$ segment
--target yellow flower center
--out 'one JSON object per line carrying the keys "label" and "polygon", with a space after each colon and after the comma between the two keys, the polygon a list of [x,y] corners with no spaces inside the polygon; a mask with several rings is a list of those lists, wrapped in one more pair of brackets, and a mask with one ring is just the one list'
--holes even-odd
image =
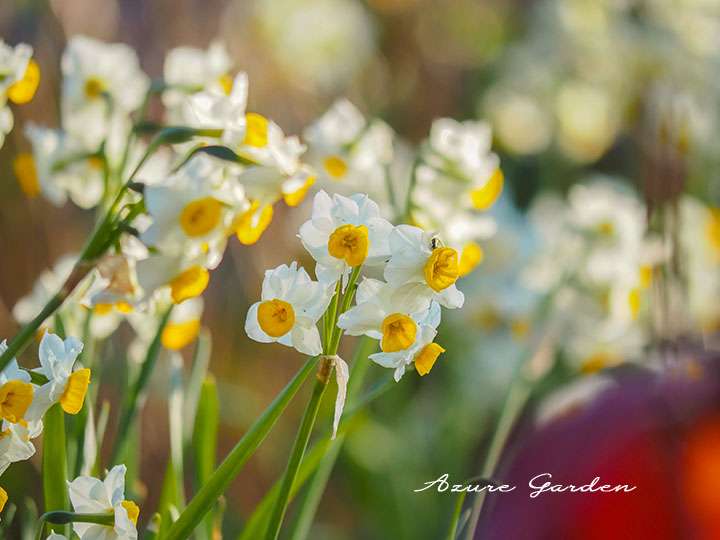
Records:
{"label": "yellow flower center", "polygon": [[222,203],[213,197],[206,197],[192,201],[187,204],[183,209],[180,215],[180,224],[184,232],[191,237],[197,237],[206,235],[218,225],[221,219],[222,207]]}
{"label": "yellow flower center", "polygon": [[106,89],[106,85],[100,78],[94,77],[90,77],[85,81],[84,88],[84,92],[87,98],[94,99],[100,96]]}
{"label": "yellow flower center", "polygon": [[203,267],[195,264],[172,279],[169,284],[171,288],[171,295],[174,302],[178,304],[188,299],[201,295],[206,288],[209,282],[209,271]]}
{"label": "yellow flower center", "polygon": [[1,487],[0,488],[0,513],[3,510],[8,500],[8,495],[6,491]]}
{"label": "yellow flower center", "polygon": [[711,208],[705,231],[707,240],[717,259],[720,259],[720,208]]}
{"label": "yellow flower center", "polygon": [[488,210],[496,201],[502,192],[504,181],[504,175],[498,167],[492,174],[488,180],[483,186],[473,189],[470,193],[470,197],[474,208],[478,210]]}
{"label": "yellow flower center", "polygon": [[606,237],[610,237],[614,235],[615,230],[614,223],[607,221],[603,221],[597,225],[597,232],[602,236]]}
{"label": "yellow flower center", "polygon": [[583,374],[591,374],[596,373],[606,368],[619,363],[619,358],[612,354],[605,352],[596,352],[585,359],[582,363],[580,370]]}
{"label": "yellow flower center", "polygon": [[137,526],[137,523],[140,511],[138,505],[132,501],[127,500],[123,500],[121,503],[122,507],[127,511],[128,517],[133,524]]}
{"label": "yellow flower center", "polygon": [[23,419],[26,412],[32,401],[34,391],[31,384],[18,380],[11,380],[4,384],[0,389],[0,417],[12,423],[16,423]]}
{"label": "yellow flower center", "polygon": [[93,306],[93,310],[94,314],[100,316],[104,316],[109,314],[113,312],[115,304],[111,303],[98,303]]}
{"label": "yellow flower center", "polygon": [[422,376],[427,375],[431,370],[440,354],[442,354],[446,350],[436,343],[431,343],[426,345],[415,355],[414,360],[416,371]]}
{"label": "yellow flower center", "polygon": [[20,153],[15,158],[13,162],[13,168],[20,187],[24,194],[29,198],[33,198],[39,195],[41,191],[40,185],[34,160],[31,153]]}
{"label": "yellow flower center", "polygon": [[641,296],[639,288],[634,288],[628,292],[628,303],[633,320],[637,319],[640,311],[641,305]]}
{"label": "yellow flower center", "polygon": [[645,289],[649,288],[652,282],[653,278],[653,270],[652,266],[648,265],[642,265],[639,269],[639,284],[640,288]]}
{"label": "yellow flower center", "polygon": [[74,371],[70,376],[65,389],[60,399],[60,404],[63,410],[68,414],[77,414],[82,408],[90,381],[91,371],[88,367]]}
{"label": "yellow flower center", "polygon": [[459,277],[463,277],[471,273],[482,261],[484,257],[484,253],[480,245],[474,242],[468,242],[463,248],[460,256],[459,267],[458,269],[459,273]]}
{"label": "yellow flower center", "polygon": [[329,237],[328,246],[329,254],[335,258],[344,260],[349,266],[354,267],[361,266],[367,257],[369,246],[369,240],[367,227],[363,225],[357,226],[347,224],[337,228]]}
{"label": "yellow flower center", "polygon": [[280,337],[288,333],[292,328],[295,322],[295,314],[292,305],[282,300],[274,299],[273,300],[265,301],[260,304],[258,308],[258,322],[262,330],[268,335],[275,338]]}
{"label": "yellow flower center", "polygon": [[232,91],[233,85],[233,77],[227,73],[220,76],[217,81],[222,89],[226,95],[230,95]]}
{"label": "yellow flower center", "polygon": [[457,250],[449,247],[438,247],[433,250],[424,267],[424,274],[426,282],[434,291],[439,292],[454,284],[460,275]]}
{"label": "yellow flower center", "polygon": [[513,320],[510,324],[510,330],[511,334],[516,340],[520,340],[524,339],[527,335],[530,329],[530,325],[528,320],[520,318]]}
{"label": "yellow flower center", "polygon": [[300,188],[295,191],[291,193],[285,194],[283,196],[285,202],[288,206],[293,207],[297,206],[303,201],[306,196],[309,189],[315,182],[315,177],[311,177],[313,176],[307,178],[306,182]]}
{"label": "yellow flower center", "polygon": [[236,218],[233,227],[237,237],[241,244],[248,245],[256,243],[271,223],[273,216],[273,209],[272,205],[267,205],[259,210],[259,204],[256,200],[251,206],[251,208]]}
{"label": "yellow flower center", "polygon": [[268,120],[263,116],[257,113],[246,113],[246,132],[243,144],[249,146],[260,148],[265,147],[268,143]]}
{"label": "yellow flower center", "polygon": [[168,323],[164,329],[161,336],[161,342],[164,347],[171,350],[180,350],[195,340],[199,333],[201,326],[200,320],[196,319],[178,323]]}
{"label": "yellow flower center", "polygon": [[382,333],[381,348],[383,352],[395,352],[406,349],[414,343],[417,331],[417,326],[414,320],[405,314],[395,313],[386,317],[383,321],[381,327]]}
{"label": "yellow flower center", "polygon": [[22,78],[14,83],[8,88],[7,93],[8,99],[18,105],[27,103],[33,98],[40,82],[40,68],[36,61],[30,58],[24,74]]}
{"label": "yellow flower center", "polygon": [[87,165],[92,169],[96,171],[101,171],[104,166],[104,161],[102,157],[96,156],[91,156],[87,158]]}
{"label": "yellow flower center", "polygon": [[332,179],[337,181],[342,179],[346,175],[348,168],[346,161],[339,156],[333,155],[323,159],[323,166],[327,173]]}

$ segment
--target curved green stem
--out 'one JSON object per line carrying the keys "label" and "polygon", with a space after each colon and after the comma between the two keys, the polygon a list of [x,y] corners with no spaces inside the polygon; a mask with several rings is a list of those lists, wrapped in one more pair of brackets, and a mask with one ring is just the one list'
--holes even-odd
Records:
{"label": "curved green stem", "polygon": [[[277,539],[287,508],[291,489],[294,483],[306,449],[310,435],[314,426],[321,401],[327,386],[329,374],[332,369],[331,359],[323,358],[313,389],[311,397],[306,407],[290,457],[280,487],[265,537],[268,540],[273,540]],[[327,376],[323,375],[327,372]]]}

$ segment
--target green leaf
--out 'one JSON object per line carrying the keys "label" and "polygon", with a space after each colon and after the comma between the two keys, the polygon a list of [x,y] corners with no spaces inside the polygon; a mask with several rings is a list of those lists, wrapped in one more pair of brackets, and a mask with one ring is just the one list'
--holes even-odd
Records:
{"label": "green leaf", "polygon": [[286,386],[230,452],[204,485],[199,490],[179,517],[177,521],[173,524],[164,540],[185,540],[200,523],[203,518],[227,488],[259,446],[272,428],[279,417],[317,363],[317,356],[308,359],[304,365]]}
{"label": "green leaf", "polygon": [[[216,460],[217,438],[219,423],[219,402],[216,385],[214,378],[210,375],[205,380],[202,386],[198,402],[197,413],[195,417],[195,428],[193,434],[193,444],[196,481],[196,486],[203,486],[210,478],[215,467]],[[204,519],[204,532],[206,540],[213,538],[214,512],[209,511]]]}
{"label": "green leaf", "polygon": [[153,339],[149,347],[139,373],[134,383],[129,390],[118,425],[118,429],[111,459],[110,464],[116,464],[123,453],[127,442],[128,433],[137,413],[139,402],[152,373],[154,369],[161,347],[161,339],[162,333],[168,321],[172,311],[172,306],[163,314]]}
{"label": "green leaf", "polygon": [[[42,465],[43,473],[43,490],[45,511],[68,510],[66,447],[65,426],[64,412],[58,402],[48,409],[44,417],[43,461]],[[65,526],[57,526],[52,528],[56,533],[65,534]]]}

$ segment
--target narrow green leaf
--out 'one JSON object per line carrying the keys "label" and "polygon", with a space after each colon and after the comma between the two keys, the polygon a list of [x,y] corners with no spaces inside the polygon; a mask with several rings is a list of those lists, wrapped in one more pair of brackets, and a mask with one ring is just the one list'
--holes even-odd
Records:
{"label": "narrow green leaf", "polygon": [[185,540],[199,524],[207,512],[211,510],[214,504],[225,491],[270,431],[279,417],[317,363],[317,356],[309,359],[241,439],[207,481],[196,494],[171,528],[164,540]]}
{"label": "narrow green leaf", "polygon": [[[43,490],[45,511],[68,510],[67,474],[65,424],[64,412],[58,402],[47,410],[44,417],[43,460],[42,466],[43,472]],[[56,533],[65,534],[65,526],[56,526],[52,528]]]}
{"label": "narrow green leaf", "polygon": [[[219,401],[216,384],[213,376],[209,375],[205,380],[202,385],[195,418],[195,428],[193,434],[193,443],[196,486],[202,486],[209,480],[216,465],[217,436],[219,424]],[[215,520],[213,511],[209,511],[204,519],[203,532],[205,539],[211,539]]]}
{"label": "narrow green leaf", "polygon": [[172,306],[164,314],[161,319],[154,337],[149,347],[139,373],[137,377],[129,390],[121,415],[118,425],[118,429],[111,459],[110,464],[116,464],[124,451],[130,427],[136,416],[140,401],[154,368],[161,349],[161,335],[168,321],[172,311]]}
{"label": "narrow green leaf", "polygon": [[194,352],[191,371],[185,391],[185,399],[183,405],[183,412],[184,424],[183,428],[184,444],[190,444],[194,431],[196,414],[200,398],[201,390],[208,372],[208,367],[212,349],[212,340],[210,332],[206,328],[202,328],[199,334]]}
{"label": "narrow green leaf", "polygon": [[[272,509],[279,491],[282,478],[280,478],[266,494],[256,507],[253,513],[248,520],[238,538],[238,540],[254,540],[262,537],[266,530]],[[327,450],[330,441],[328,436],[314,445],[307,453],[299,470],[292,489],[290,493],[290,500],[293,500],[297,493],[307,481],[315,472]]]}
{"label": "narrow green leaf", "polygon": [[[314,384],[313,391],[304,412],[295,442],[291,451],[270,518],[268,527],[265,536],[266,540],[276,540],[279,535],[287,509],[291,491],[303,459],[317,416],[322,399],[328,385],[327,380],[317,377]],[[330,362],[325,357],[323,362]]]}

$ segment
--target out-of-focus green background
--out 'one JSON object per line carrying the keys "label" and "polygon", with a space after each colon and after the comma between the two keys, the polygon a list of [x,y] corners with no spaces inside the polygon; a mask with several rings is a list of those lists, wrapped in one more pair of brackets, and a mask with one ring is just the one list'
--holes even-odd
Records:
{"label": "out-of-focus green background", "polygon": [[[67,37],[79,33],[110,41],[123,41],[136,48],[143,68],[152,77],[161,77],[165,52],[179,45],[206,47],[213,39],[223,40],[235,60],[235,68],[250,74],[250,108],[271,117],[289,133],[298,133],[340,96],[347,96],[368,115],[383,117],[406,141],[422,141],[435,117],[484,118],[492,123],[509,187],[502,208],[525,207],[540,188],[569,185],[588,171],[622,173],[642,185],[648,145],[656,140],[656,114],[669,118],[667,130],[683,135],[688,128],[674,116],[684,92],[707,99],[706,118],[698,118],[704,133],[716,133],[717,56],[720,49],[720,15],[715,1],[565,0],[366,0],[54,0],[0,1],[0,36],[9,43],[30,42],[43,72],[40,90],[31,104],[14,110],[16,126],[0,152],[0,336],[10,337],[17,329],[10,312],[17,300],[29,292],[37,276],[64,254],[78,251],[93,222],[93,216],[70,205],[57,209],[41,198],[26,200],[12,175],[11,156],[29,147],[20,129],[28,120],[56,126],[60,57]],[[448,354],[428,378],[408,377],[374,404],[347,441],[320,508],[312,538],[438,538],[449,520],[454,499],[412,490],[445,472],[460,479],[475,471],[505,376],[522,350],[522,344],[487,344],[487,316],[466,317],[477,330],[459,332],[447,323],[442,332]],[[296,209],[281,209],[268,232],[255,247],[232,244],[207,293],[204,322],[214,338],[211,368],[220,386],[222,417],[220,455],[225,453],[295,371],[303,359],[287,347],[252,343],[242,329],[247,308],[258,296],[263,270],[294,258],[311,266],[294,233],[308,216],[308,204]],[[302,395],[286,414],[227,494],[228,534],[248,514],[283,468],[301,412]],[[160,367],[149,395],[141,432],[141,482],[132,489],[146,494],[149,507],[157,499],[168,451],[166,402],[162,391],[167,372]],[[692,145],[688,179],[694,191],[705,196],[717,195],[714,146]],[[502,234],[476,273],[486,275],[521,248]],[[117,405],[117,389],[106,379],[101,394]],[[120,364],[120,351],[107,349],[103,362]],[[32,478],[32,466],[18,472]],[[658,98],[667,86],[671,98]],[[681,116],[696,119],[697,109]]]}

